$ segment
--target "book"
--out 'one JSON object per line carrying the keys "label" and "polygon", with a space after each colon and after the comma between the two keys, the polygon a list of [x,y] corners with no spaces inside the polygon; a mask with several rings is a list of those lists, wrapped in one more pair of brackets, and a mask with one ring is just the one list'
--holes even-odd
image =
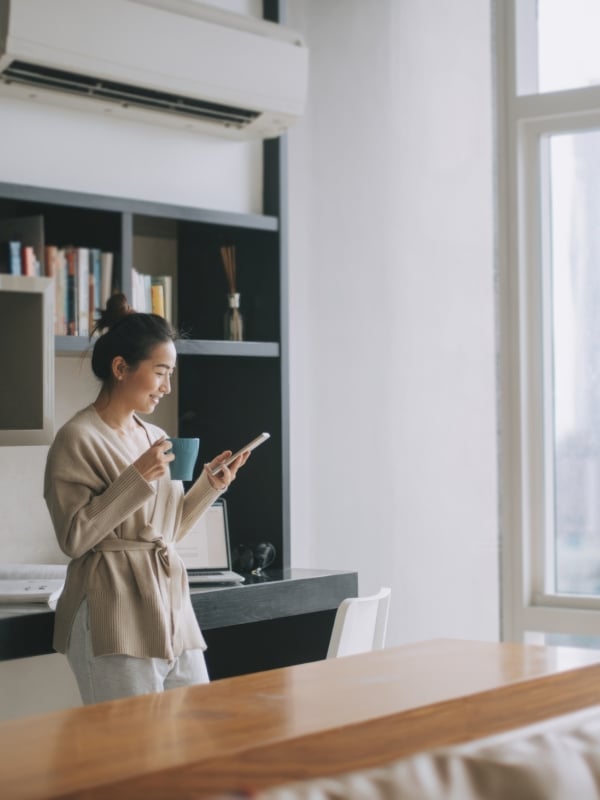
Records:
{"label": "book", "polygon": [[21,249],[21,273],[25,276],[32,277],[36,276],[36,263],[34,250],[32,246],[24,245]]}
{"label": "book", "polygon": [[100,308],[104,309],[113,291],[113,269],[114,257],[112,252],[101,252],[101,271],[100,304]]}
{"label": "book", "polygon": [[9,270],[10,274],[16,275],[20,274],[21,266],[21,241],[8,241],[9,251],[9,262],[10,268]]}
{"label": "book", "polygon": [[152,280],[151,285],[152,313],[165,317],[164,289],[163,285]]}
{"label": "book", "polygon": [[131,305],[135,311],[142,313],[150,313],[152,309],[151,282],[151,276],[141,273],[132,266],[132,294]]}
{"label": "book", "polygon": [[65,311],[67,335],[78,335],[78,312],[77,307],[78,293],[77,282],[78,276],[76,248],[70,247],[65,250],[67,268],[66,283]]}
{"label": "book", "polygon": [[88,337],[90,333],[90,327],[89,323],[90,315],[90,278],[89,255],[89,248],[76,248],[77,280],[77,335],[80,336]]}
{"label": "book", "polygon": [[142,303],[144,311],[148,313],[152,311],[151,279],[151,276],[146,274],[142,274],[141,276],[143,296],[143,300]]}
{"label": "book", "polygon": [[143,280],[141,274],[133,266],[131,269],[131,295],[130,304],[134,310],[140,312],[145,311],[142,307],[143,299]]}
{"label": "book", "polygon": [[41,564],[6,564],[0,564],[0,603],[45,603],[54,608],[64,586],[67,567],[63,565]]}
{"label": "book", "polygon": [[54,245],[45,245],[45,274],[54,280],[54,293],[55,297],[54,312],[54,332],[56,336],[58,333],[58,323],[59,309],[57,287],[58,255],[58,247]]}
{"label": "book", "polygon": [[67,294],[67,263],[65,249],[59,248],[57,253],[56,274],[55,279],[56,283],[55,290],[56,314],[56,335],[67,335],[67,318],[66,314]]}
{"label": "book", "polygon": [[17,240],[0,242],[0,273],[19,275],[21,274],[21,242]]}
{"label": "book", "polygon": [[53,278],[56,276],[58,259],[58,247],[54,245],[45,245],[45,276]]}
{"label": "book", "polygon": [[168,275],[154,275],[151,279],[151,283],[152,287],[158,286],[162,287],[163,305],[164,312],[154,312],[162,314],[168,322],[173,323],[172,294],[172,276]]}
{"label": "book", "polygon": [[[23,247],[27,246],[33,248],[33,275],[40,275],[45,274],[44,258],[45,254],[44,233],[44,219],[42,215],[33,215],[35,216],[0,219],[0,241],[19,241]],[[30,274],[23,271],[21,266],[18,272],[14,272],[11,274]]]}
{"label": "book", "polygon": [[90,260],[90,302],[89,306],[90,312],[89,325],[90,331],[93,329],[99,317],[100,312],[103,306],[101,301],[102,267],[101,251],[96,248],[91,248],[89,252]]}

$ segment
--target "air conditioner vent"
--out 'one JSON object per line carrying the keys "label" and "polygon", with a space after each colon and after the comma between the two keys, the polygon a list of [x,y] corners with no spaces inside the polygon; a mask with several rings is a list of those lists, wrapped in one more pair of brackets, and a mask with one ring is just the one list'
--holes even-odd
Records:
{"label": "air conditioner vent", "polygon": [[115,130],[129,120],[156,126],[170,126],[198,134],[215,135],[238,141],[264,140],[282,135],[303,114],[308,86],[308,50],[298,33],[259,17],[222,10],[199,0],[17,0],[0,0],[0,103],[4,98],[36,104],[39,110],[48,104],[104,115],[105,124]]}
{"label": "air conditioner vent", "polygon": [[259,116],[260,112],[186,97],[92,77],[72,72],[44,67],[16,59],[5,69],[0,77],[5,82],[58,91],[117,103],[124,107],[134,106],[150,110],[176,114],[241,129],[248,125]]}

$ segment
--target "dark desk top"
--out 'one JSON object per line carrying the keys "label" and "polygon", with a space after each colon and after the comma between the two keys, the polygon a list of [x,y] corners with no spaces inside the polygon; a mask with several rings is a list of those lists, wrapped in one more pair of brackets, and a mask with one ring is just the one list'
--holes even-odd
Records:
{"label": "dark desk top", "polygon": [[[348,572],[291,568],[284,570],[267,570],[260,576],[248,575],[244,584],[232,586],[191,587],[193,607],[202,629],[208,630],[334,609],[338,606],[343,598],[358,595],[358,577],[356,572]],[[0,660],[5,660],[53,653],[52,640],[54,611],[44,604],[0,604]]]}

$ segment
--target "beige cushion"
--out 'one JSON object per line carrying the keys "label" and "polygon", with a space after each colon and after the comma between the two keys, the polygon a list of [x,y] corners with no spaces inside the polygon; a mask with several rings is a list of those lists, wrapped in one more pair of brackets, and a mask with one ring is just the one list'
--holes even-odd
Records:
{"label": "beige cushion", "polygon": [[425,800],[600,800],[600,706],[466,744],[421,754],[374,769],[314,780],[277,788],[257,794],[257,800]]}

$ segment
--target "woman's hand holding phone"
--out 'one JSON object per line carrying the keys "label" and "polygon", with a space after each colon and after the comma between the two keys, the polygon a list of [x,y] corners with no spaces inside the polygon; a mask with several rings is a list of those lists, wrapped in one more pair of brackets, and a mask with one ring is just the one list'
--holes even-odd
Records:
{"label": "woman's hand holding phone", "polygon": [[206,465],[207,476],[212,487],[220,491],[224,491],[236,477],[238,471],[246,462],[250,456],[251,451],[271,437],[269,433],[264,432],[250,442],[242,448],[234,453],[230,450],[226,450]]}
{"label": "woman's hand holding phone", "polygon": [[[211,474],[215,476],[226,466],[229,466],[244,454],[248,454],[257,447],[270,438],[270,434],[265,432],[264,432],[234,453],[231,451],[226,451],[230,454],[225,459],[219,462],[213,467],[211,461]],[[240,466],[248,459],[246,458],[239,466]],[[217,458],[220,459],[224,454]]]}

